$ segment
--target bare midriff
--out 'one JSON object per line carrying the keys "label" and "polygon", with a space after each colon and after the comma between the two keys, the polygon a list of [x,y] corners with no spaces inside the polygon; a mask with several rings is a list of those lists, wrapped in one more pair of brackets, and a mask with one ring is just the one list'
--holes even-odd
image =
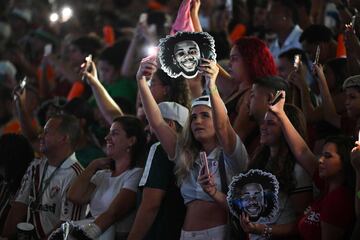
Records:
{"label": "bare midriff", "polygon": [[206,229],[227,224],[227,211],[215,202],[211,202],[199,200],[195,200],[187,204],[187,208],[186,215],[183,227],[183,230],[188,231],[197,231]]}

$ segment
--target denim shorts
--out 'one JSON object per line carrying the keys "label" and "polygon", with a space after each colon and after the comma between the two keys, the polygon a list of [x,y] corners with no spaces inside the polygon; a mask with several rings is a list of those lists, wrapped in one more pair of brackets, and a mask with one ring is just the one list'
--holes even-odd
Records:
{"label": "denim shorts", "polygon": [[222,225],[215,227],[199,231],[186,231],[182,230],[180,240],[224,240],[226,237],[227,229],[227,225]]}

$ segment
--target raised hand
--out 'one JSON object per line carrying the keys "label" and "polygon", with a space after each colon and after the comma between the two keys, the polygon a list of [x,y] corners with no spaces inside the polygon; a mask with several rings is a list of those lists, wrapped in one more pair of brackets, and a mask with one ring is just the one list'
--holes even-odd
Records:
{"label": "raised hand", "polygon": [[352,149],[351,154],[351,163],[354,169],[357,173],[360,173],[360,142],[358,141],[355,142],[356,146]]}
{"label": "raised hand", "polygon": [[259,224],[251,222],[248,215],[244,212],[242,212],[240,216],[240,225],[244,232],[249,233],[258,234],[258,235],[262,234],[264,226],[261,225],[263,224]]}
{"label": "raised hand", "polygon": [[99,81],[96,67],[96,64],[92,61],[90,61],[90,67],[86,70],[85,68],[86,64],[83,64],[82,67],[82,75],[87,78],[87,82],[90,86],[95,85],[100,83],[100,79]]}
{"label": "raised hand", "polygon": [[285,99],[286,95],[285,91],[282,90],[281,92],[281,96],[279,101],[275,104],[273,105],[269,105],[269,110],[271,111],[277,115],[280,113],[284,111]]}
{"label": "raised hand", "polygon": [[157,67],[156,56],[151,56],[144,58],[141,62],[138,70],[136,75],[136,79],[139,81],[143,79],[144,77],[146,80],[150,80],[153,76],[153,74],[157,71]]}
{"label": "raised hand", "polygon": [[210,89],[215,86],[216,81],[218,73],[219,73],[219,68],[216,63],[216,62],[211,60],[202,58],[199,66],[199,70],[202,75],[205,76],[206,81],[207,81],[206,83],[209,88]]}
{"label": "raised hand", "polygon": [[306,77],[306,68],[301,61],[300,61],[297,69],[291,72],[288,77],[288,82],[296,87],[300,90],[307,88]]}

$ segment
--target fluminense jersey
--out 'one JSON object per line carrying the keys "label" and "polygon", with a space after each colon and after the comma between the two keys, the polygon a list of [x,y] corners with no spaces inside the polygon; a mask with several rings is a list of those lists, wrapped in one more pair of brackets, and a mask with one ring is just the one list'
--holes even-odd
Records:
{"label": "fluminense jersey", "polygon": [[[66,193],[72,182],[83,170],[82,166],[78,162],[74,153],[62,163],[62,165],[58,168],[47,164],[47,158],[35,159],[28,168],[22,180],[21,187],[17,194],[15,201],[23,203],[30,207],[30,215],[28,218],[32,224],[34,224],[38,237],[42,239],[52,232],[51,231],[58,227],[62,221],[71,220],[78,220],[85,217],[86,206],[74,205],[66,199]],[[43,188],[43,193],[38,204],[34,204],[36,197],[38,196]],[[44,169],[46,169],[46,173],[44,175]],[[56,170],[52,177],[51,174]],[[51,177],[50,181],[46,180]]]}

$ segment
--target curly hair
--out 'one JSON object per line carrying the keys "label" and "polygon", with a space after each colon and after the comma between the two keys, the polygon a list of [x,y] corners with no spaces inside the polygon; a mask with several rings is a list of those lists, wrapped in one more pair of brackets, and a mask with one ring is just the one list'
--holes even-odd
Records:
{"label": "curly hair", "polygon": [[235,202],[239,197],[237,193],[246,185],[252,183],[260,184],[262,186],[264,194],[264,198],[266,207],[261,212],[260,216],[271,219],[277,212],[279,208],[278,200],[279,184],[275,176],[270,173],[262,171],[258,169],[252,169],[245,173],[241,173],[237,176],[233,177],[233,179],[229,186],[229,191],[227,195],[227,201],[229,205],[230,212],[238,219],[242,209],[237,209]]}
{"label": "curly hair", "polygon": [[248,73],[251,81],[253,81],[258,78],[261,78],[269,76],[273,76],[277,75],[277,70],[275,62],[273,57],[269,49],[263,41],[256,37],[244,37],[239,39],[235,42],[234,47],[236,47],[242,58]]}
{"label": "curly hair", "polygon": [[[159,48],[160,50],[158,56],[161,65],[161,69],[169,75],[175,78],[181,75],[184,76],[181,68],[174,64],[173,65],[174,57],[174,53],[175,45],[180,42],[189,40],[196,42],[199,47],[201,53],[201,57],[206,58],[212,60],[216,60],[215,46],[215,42],[212,36],[205,32],[178,32],[173,36],[169,35],[165,38],[160,39]],[[185,76],[190,78],[197,75],[197,70],[194,76]]]}

